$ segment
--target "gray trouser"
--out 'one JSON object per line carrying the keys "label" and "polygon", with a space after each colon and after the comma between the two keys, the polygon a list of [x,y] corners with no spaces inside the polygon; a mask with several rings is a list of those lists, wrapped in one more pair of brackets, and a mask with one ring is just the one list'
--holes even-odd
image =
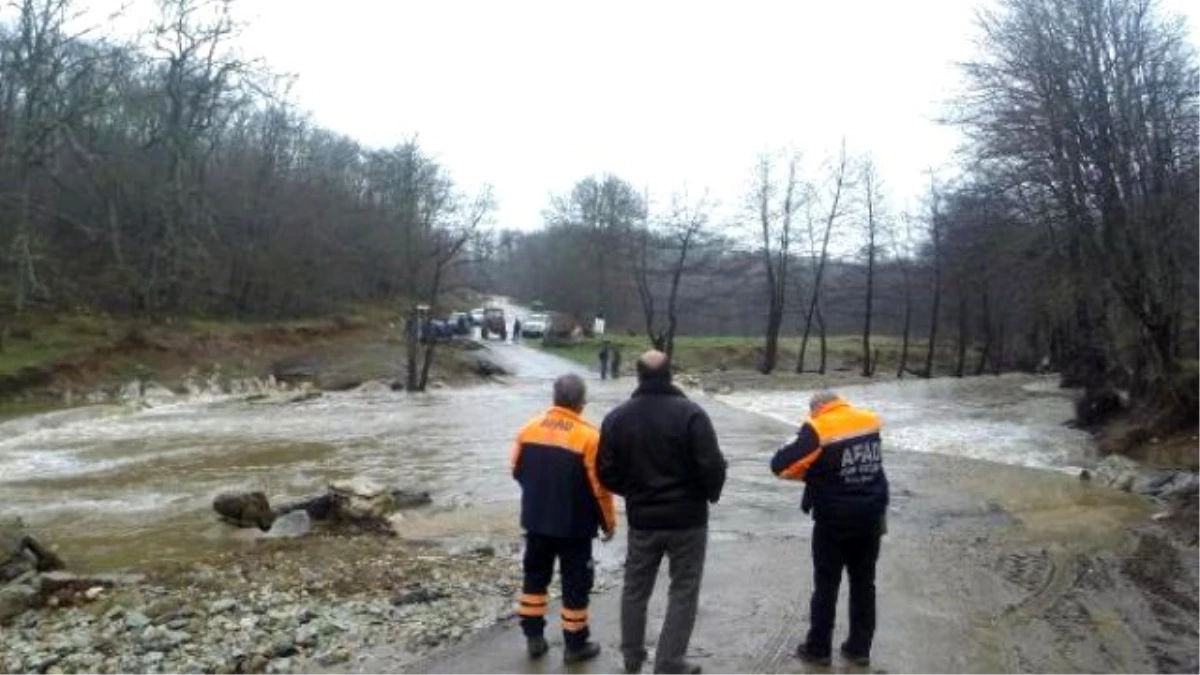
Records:
{"label": "gray trouser", "polygon": [[691,529],[671,530],[647,530],[629,529],[621,612],[622,634],[622,652],[627,660],[642,662],[646,659],[645,640],[647,610],[663,555],[668,557],[670,581],[667,611],[656,650],[656,672],[681,672],[696,616],[707,543],[707,527]]}

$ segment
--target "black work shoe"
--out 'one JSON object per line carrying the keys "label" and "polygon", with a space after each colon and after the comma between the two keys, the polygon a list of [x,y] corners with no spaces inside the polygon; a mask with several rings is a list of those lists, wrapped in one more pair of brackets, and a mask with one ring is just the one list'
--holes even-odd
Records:
{"label": "black work shoe", "polygon": [[545,655],[549,651],[549,646],[545,638],[541,636],[527,638],[527,650],[528,654],[531,659],[537,659]]}
{"label": "black work shoe", "polygon": [[829,654],[820,655],[815,653],[810,650],[806,643],[801,642],[798,646],[794,654],[803,661],[814,664],[828,666],[832,665],[832,660]]}
{"label": "black work shoe", "polygon": [[866,667],[870,665],[870,658],[869,654],[863,654],[850,650],[845,642],[839,648],[841,656],[854,665],[862,667]]}
{"label": "black work shoe", "polygon": [[601,646],[597,643],[589,641],[577,647],[568,647],[564,649],[563,658],[564,663],[578,663],[590,660],[599,655],[601,651]]}
{"label": "black work shoe", "polygon": [[644,663],[644,659],[633,659],[626,657],[624,660],[624,672],[628,675],[635,675],[641,673]]}

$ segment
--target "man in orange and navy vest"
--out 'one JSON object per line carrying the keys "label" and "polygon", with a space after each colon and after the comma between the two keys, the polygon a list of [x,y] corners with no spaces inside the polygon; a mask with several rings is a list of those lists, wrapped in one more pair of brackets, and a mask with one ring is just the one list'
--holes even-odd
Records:
{"label": "man in orange and navy vest", "polygon": [[600,432],[580,416],[586,403],[586,386],[579,376],[570,374],[559,377],[553,386],[554,406],[525,425],[518,434],[512,457],[512,472],[522,489],[521,524],[526,533],[523,587],[518,610],[530,658],[539,658],[549,650],[544,634],[548,601],[547,591],[553,574],[555,559],[559,561],[562,591],[561,619],[565,645],[564,663],[587,661],[600,653],[600,646],[589,640],[588,603],[593,582],[592,541],[600,531],[607,542],[616,530],[612,495],[596,479],[596,458]]}
{"label": "man in orange and navy vest", "polygon": [[856,665],[868,665],[875,626],[875,569],[882,535],[887,531],[885,517],[890,490],[881,459],[880,419],[873,413],[854,407],[831,391],[817,393],[810,399],[810,418],[803,423],[795,440],[777,451],[771,461],[771,469],[780,478],[806,481],[801,510],[813,515],[812,553],[814,564],[814,587],[810,607],[810,625],[806,640],[799,645],[795,654],[804,660],[825,665],[831,664],[832,635],[838,591],[843,569],[849,574],[850,629],[848,638],[841,646],[842,656]]}

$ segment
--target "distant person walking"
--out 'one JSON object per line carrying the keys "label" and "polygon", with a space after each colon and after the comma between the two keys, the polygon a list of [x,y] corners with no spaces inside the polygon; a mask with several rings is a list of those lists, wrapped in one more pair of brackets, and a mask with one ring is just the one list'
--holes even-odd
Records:
{"label": "distant person walking", "polygon": [[516,343],[520,341],[521,337],[521,322],[519,318],[514,320],[513,329],[513,342]]}
{"label": "distant person walking", "polygon": [[593,582],[592,541],[600,530],[607,542],[616,530],[612,495],[596,480],[597,430],[580,415],[586,404],[586,387],[580,376],[569,374],[557,378],[553,386],[553,407],[524,426],[519,432],[512,453],[512,476],[522,485],[521,526],[525,530],[524,577],[518,611],[530,658],[541,658],[549,648],[544,636],[549,586],[557,558],[562,589],[561,619],[565,645],[563,660],[567,663],[586,661],[601,653],[600,645],[590,640],[588,605]]}
{"label": "distant person walking", "polygon": [[869,665],[876,618],[875,573],[882,535],[886,532],[886,510],[889,499],[889,488],[882,462],[879,418],[874,413],[855,407],[829,390],[811,396],[810,414],[791,443],[777,451],[771,461],[771,470],[780,478],[806,481],[801,510],[813,515],[812,553],[814,572],[814,588],[810,605],[810,625],[806,640],[797,647],[796,655],[806,661],[827,665],[831,663],[832,636],[838,592],[843,568],[849,576],[850,628],[848,638],[840,647],[841,655],[856,665]]}
{"label": "distant person walking", "polygon": [[599,372],[602,380],[607,379],[608,375],[608,366],[611,352],[609,341],[604,341],[598,355],[600,365]]}
{"label": "distant person walking", "polygon": [[631,398],[608,414],[602,424],[597,470],[600,481],[609,490],[624,497],[629,528],[621,613],[622,647],[626,672],[639,672],[647,657],[645,641],[647,607],[664,554],[669,560],[670,581],[667,614],[660,632],[654,670],[661,673],[700,673],[700,668],[684,660],[695,622],[706,551],[709,504],[718,502],[726,478],[726,465],[708,414],[671,383],[670,363],[664,353],[650,350],[637,361],[638,386]]}
{"label": "distant person walking", "polygon": [[611,369],[611,378],[615,380],[619,378],[622,355],[620,346],[614,345],[612,349],[610,357]]}

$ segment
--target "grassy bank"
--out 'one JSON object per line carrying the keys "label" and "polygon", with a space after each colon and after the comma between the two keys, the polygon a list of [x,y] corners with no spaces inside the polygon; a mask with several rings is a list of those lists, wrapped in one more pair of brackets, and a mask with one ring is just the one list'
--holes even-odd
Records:
{"label": "grassy bank", "polygon": [[[79,393],[110,389],[135,379],[152,380],[174,389],[188,375],[207,376],[218,371],[224,378],[266,377],[279,362],[301,363],[320,377],[348,384],[369,379],[396,379],[403,368],[404,343],[397,306],[367,305],[348,308],[338,315],[287,320],[242,320],[195,317],[173,317],[155,321],[95,313],[25,315],[9,326],[0,356],[0,418],[37,411]],[[455,350],[443,349],[435,360],[434,377],[451,380],[467,374]]]}
{"label": "grassy bank", "polygon": [[[677,371],[687,373],[703,373],[728,370],[755,370],[760,362],[764,340],[760,337],[734,336],[680,336],[676,338],[674,360]],[[860,372],[862,364],[861,336],[838,335],[827,337],[827,371]],[[543,347],[546,351],[592,367],[598,366],[598,356],[603,340],[585,339],[566,346]],[[898,365],[902,343],[898,337],[880,336],[871,339],[873,350],[878,350],[876,365],[878,375],[893,374]],[[631,368],[638,355],[651,346],[645,336],[609,335],[604,338],[622,350],[623,367]],[[797,364],[801,342],[800,338],[785,338],[780,341],[777,371],[781,373],[792,372]],[[924,363],[927,342],[914,340],[909,344],[909,368],[921,367]],[[806,352],[806,371],[818,368],[820,356],[820,341],[811,337]],[[952,366],[954,355],[950,350],[939,350],[936,361],[938,370]],[[968,370],[974,367],[974,357],[968,360]]]}

